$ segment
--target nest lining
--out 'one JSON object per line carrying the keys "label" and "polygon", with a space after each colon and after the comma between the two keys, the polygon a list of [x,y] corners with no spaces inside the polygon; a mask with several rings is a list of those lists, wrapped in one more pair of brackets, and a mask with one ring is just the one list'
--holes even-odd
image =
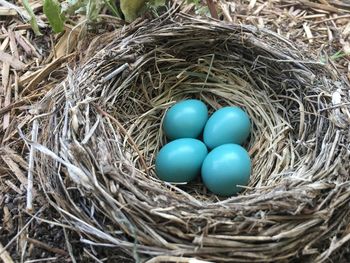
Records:
{"label": "nest lining", "polygon": [[[66,221],[83,236],[100,245],[117,246],[123,248],[137,259],[158,256],[190,257],[217,262],[275,262],[298,257],[323,261],[336,249],[329,244],[332,237],[340,238],[350,217],[349,142],[349,93],[346,93],[347,84],[339,80],[337,74],[321,64],[311,60],[286,40],[271,32],[250,27],[200,20],[182,15],[177,16],[138,24],[128,30],[104,37],[104,47],[100,49],[41,102],[50,114],[40,119],[42,130],[39,134],[39,144],[33,144],[41,153],[37,159],[38,172],[51,204],[59,210]],[[186,185],[173,185],[159,181],[154,174],[154,159],[158,150],[167,142],[161,130],[162,117],[171,104],[186,98],[198,98],[206,103],[212,111],[226,105],[238,105],[247,111],[253,122],[251,138],[246,146],[252,158],[253,171],[248,187],[236,197],[220,199],[206,190],[199,180]],[[331,104],[335,92],[341,96],[341,105]]]}

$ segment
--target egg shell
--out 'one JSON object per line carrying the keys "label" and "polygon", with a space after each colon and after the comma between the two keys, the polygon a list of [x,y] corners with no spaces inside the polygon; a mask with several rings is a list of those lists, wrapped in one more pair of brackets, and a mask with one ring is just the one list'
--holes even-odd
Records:
{"label": "egg shell", "polygon": [[205,126],[203,134],[203,138],[206,145],[211,149],[221,145],[230,143],[237,144],[243,144],[249,136],[251,126],[249,117],[247,113],[238,107],[223,107],[212,114],[212,115],[208,120]]}
{"label": "egg shell", "polygon": [[220,196],[230,196],[239,192],[242,188],[236,185],[242,185],[244,186],[248,184],[251,171],[251,161],[248,153],[242,146],[235,144],[225,144],[214,149],[208,154],[203,163],[201,173],[204,184],[210,191]]}
{"label": "egg shell", "polygon": [[163,123],[163,128],[164,132],[168,139],[172,140],[182,138],[197,138],[201,134],[206,123],[208,119],[208,110],[206,105],[202,101],[193,99],[189,99],[180,102],[172,106],[166,113]]}
{"label": "egg shell", "polygon": [[204,143],[196,139],[190,138],[181,138],[173,141],[165,145],[159,152],[156,158],[155,167],[158,178],[164,181],[176,183],[180,183],[189,182],[194,179],[200,174],[201,168],[203,161],[207,155],[208,151]]}

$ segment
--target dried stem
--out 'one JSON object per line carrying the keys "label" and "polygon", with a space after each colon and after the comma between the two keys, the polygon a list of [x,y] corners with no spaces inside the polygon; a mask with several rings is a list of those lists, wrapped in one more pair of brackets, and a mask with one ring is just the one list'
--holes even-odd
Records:
{"label": "dried stem", "polygon": [[[33,208],[32,201],[33,203],[33,180],[34,166],[35,154],[35,150],[33,146],[30,146],[29,159],[28,172],[27,197],[27,201],[26,208],[28,212],[32,212]],[[33,142],[37,142],[37,140],[39,124],[37,119],[33,120],[32,135],[31,139]]]}
{"label": "dried stem", "polygon": [[[65,81],[49,92],[41,102],[48,114],[38,119],[40,128],[38,139],[42,145],[34,144],[40,153],[36,154],[36,169],[44,190],[64,219],[78,231],[85,243],[104,247],[104,251],[114,251],[116,246],[126,251],[135,258],[166,257],[170,260],[180,257],[215,262],[284,262],[297,257],[301,261],[322,262],[348,239],[345,232],[350,216],[349,148],[349,102],[348,83],[340,79],[335,70],[321,63],[286,39],[271,31],[250,26],[226,24],[218,21],[195,18],[183,14],[156,19],[146,25],[142,22],[106,37],[105,44],[89,47],[88,60],[75,71],[70,73]],[[254,165],[249,184],[240,194],[228,199],[222,199],[208,192],[199,180],[183,185],[170,185],[157,179],[154,169],[154,160],[158,151],[166,141],[161,129],[164,113],[175,102],[187,98],[199,98],[207,104],[211,112],[225,105],[238,105],[247,111],[253,123],[251,138],[247,145]],[[337,96],[337,105],[333,105],[332,96]]]}
{"label": "dried stem", "polygon": [[207,0],[207,4],[211,15],[214,19],[218,19],[219,18],[218,15],[215,5],[216,4],[212,1],[214,0]]}

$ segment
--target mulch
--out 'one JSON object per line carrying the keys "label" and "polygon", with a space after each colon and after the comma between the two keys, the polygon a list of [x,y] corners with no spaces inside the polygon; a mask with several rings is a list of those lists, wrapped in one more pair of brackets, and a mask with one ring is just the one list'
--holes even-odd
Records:
{"label": "mulch", "polygon": [[[28,170],[30,170],[29,147],[20,137],[20,130],[26,134],[32,129],[33,117],[41,110],[32,106],[66,78],[67,74],[86,59],[85,54],[89,54],[88,45],[92,42],[99,46],[102,34],[123,29],[123,22],[105,15],[97,25],[80,26],[76,27],[72,24],[67,24],[65,33],[53,35],[42,12],[41,1],[32,1],[34,11],[40,22],[42,35],[37,37],[33,32],[26,18],[25,10],[19,1],[13,1],[11,5],[6,1],[0,1],[0,50],[1,72],[0,101],[0,257],[5,263],[18,262],[34,262],[38,259],[44,262],[93,261],[124,262],[134,262],[124,252],[118,251],[113,255],[105,254],[102,248],[97,251],[86,243],[80,243],[82,236],[68,225],[62,223],[61,217],[47,200],[38,178],[33,173],[32,199],[28,201],[28,186],[31,187],[31,177],[28,182]],[[288,39],[303,50],[323,62],[327,61],[332,64],[344,78],[350,79],[349,63],[350,45],[349,39],[350,31],[350,4],[345,1],[309,1],[305,0],[291,1],[276,0],[268,1],[253,0],[249,1],[221,1],[217,3],[221,19],[229,23],[253,25],[260,29],[268,29]],[[348,241],[328,257],[330,262],[347,262],[350,257],[350,242]],[[182,11],[193,14],[202,10],[196,10],[191,4]],[[83,18],[76,16],[75,23]]]}

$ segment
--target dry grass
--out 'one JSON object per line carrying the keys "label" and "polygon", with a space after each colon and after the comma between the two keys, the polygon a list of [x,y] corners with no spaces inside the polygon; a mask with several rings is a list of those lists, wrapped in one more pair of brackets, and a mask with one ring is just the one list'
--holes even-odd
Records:
{"label": "dry grass", "polygon": [[[65,63],[75,58],[74,46],[79,42],[68,32],[51,41],[56,45],[51,53],[43,54],[38,64],[33,63],[40,47],[33,44],[32,53],[18,44],[17,33],[24,34],[29,44],[37,41],[29,33],[15,30],[15,42],[10,32],[4,34],[2,49],[18,59],[15,65],[6,66],[6,54],[3,58],[2,79],[4,86],[0,112],[5,133],[1,135],[0,199],[2,222],[2,241],[6,252],[17,241],[18,247],[10,250],[30,258],[37,255],[30,252],[33,247],[47,251],[58,261],[61,257],[80,260],[80,255],[97,260],[107,256],[111,261],[117,247],[122,247],[136,259],[154,257],[150,262],[188,262],[192,258],[221,262],[226,261],[250,262],[296,260],[326,261],[329,257],[345,259],[349,242],[349,89],[346,79],[347,68],[348,6],[341,4],[311,6],[309,1],[253,1],[233,4],[221,1],[225,20],[258,26],[235,26],[183,17],[139,23],[99,38],[90,46],[78,69],[66,71]],[[171,104],[184,97],[195,97],[203,100],[213,109],[230,104],[243,106],[253,118],[254,130],[248,147],[253,158],[254,168],[251,183],[242,195],[226,200],[220,200],[206,191],[197,180],[190,185],[174,186],[161,183],[155,178],[152,164],[155,154],[164,141],[160,128],[162,115]],[[33,188],[35,217],[27,217],[25,213],[28,163],[34,174]],[[64,242],[51,242],[53,235],[43,240],[47,247],[38,241],[45,222],[62,229],[59,239]],[[35,138],[38,130],[38,144],[22,144],[17,128],[23,131],[27,139]],[[77,239],[78,232],[82,246],[82,252],[73,252],[70,242]],[[47,199],[51,208],[55,208],[60,214],[51,216],[47,214]],[[27,65],[27,75],[20,71],[21,62]],[[2,253],[10,263],[11,255]],[[18,30],[29,29],[21,24]],[[45,41],[50,47],[50,38]]]}
{"label": "dry grass", "polygon": [[[39,123],[38,143],[30,143],[38,152],[34,167],[51,202],[71,226],[97,245],[122,247],[136,259],[155,256],[189,257],[218,262],[275,262],[298,257],[302,260],[311,259],[321,262],[350,237],[346,231],[350,210],[348,205],[350,200],[348,131],[350,119],[348,85],[331,69],[301,53],[293,44],[270,31],[248,26],[237,26],[199,20],[182,15],[135,25],[120,36],[111,35],[107,45],[68,76],[67,80],[50,91],[38,105],[43,110],[36,119]],[[198,182],[177,186],[164,183],[156,178],[153,167],[154,157],[164,141],[160,126],[165,111],[173,102],[189,97],[202,99],[213,109],[226,105],[239,105],[247,110],[254,124],[249,146],[254,168],[247,190],[238,196],[221,200],[206,191]]]}

